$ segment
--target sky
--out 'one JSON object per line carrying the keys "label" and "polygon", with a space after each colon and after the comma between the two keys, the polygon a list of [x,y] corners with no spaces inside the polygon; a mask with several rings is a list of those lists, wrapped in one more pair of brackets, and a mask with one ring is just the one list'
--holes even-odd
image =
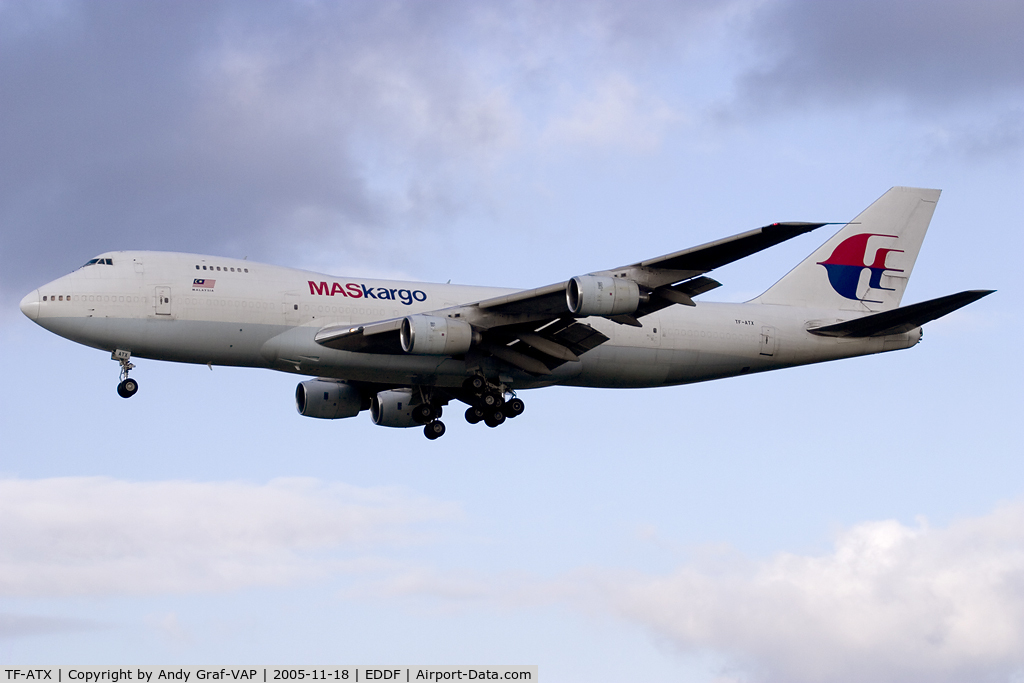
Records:
{"label": "sky", "polygon": [[[595,2],[102,2],[0,0],[0,343],[8,363],[0,390],[0,659],[6,664],[538,664],[544,681],[1019,681],[1024,675],[1024,463],[1015,426],[1021,412],[1019,354],[1024,152],[1024,8],[1019,2],[750,0]],[[53,336],[19,313],[21,296],[109,249],[159,249],[235,257],[337,274],[528,288],[674,251],[778,221],[846,221],[896,184],[944,190],[903,303],[975,288],[999,292],[926,327],[923,342],[911,350],[683,387],[621,391],[559,388],[524,393],[527,411],[497,431],[450,417],[445,438],[428,443],[419,431],[375,427],[366,415],[333,422],[303,418],[294,411],[294,375],[138,361],[139,393],[128,402],[115,395],[118,367],[105,354]],[[827,238],[815,232],[715,271],[724,286],[704,298],[743,302],[766,289]]]}

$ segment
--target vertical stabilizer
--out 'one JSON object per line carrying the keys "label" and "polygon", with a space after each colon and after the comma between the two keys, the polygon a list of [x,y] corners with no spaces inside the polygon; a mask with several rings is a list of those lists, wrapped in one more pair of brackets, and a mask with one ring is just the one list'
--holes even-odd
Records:
{"label": "vertical stabilizer", "polygon": [[940,190],[900,187],[893,187],[779,281],[751,303],[776,304],[868,312],[889,310],[899,306],[940,194]]}

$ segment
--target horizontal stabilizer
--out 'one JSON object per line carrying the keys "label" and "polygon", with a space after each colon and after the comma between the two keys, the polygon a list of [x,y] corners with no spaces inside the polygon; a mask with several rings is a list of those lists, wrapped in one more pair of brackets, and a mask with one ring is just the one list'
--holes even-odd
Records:
{"label": "horizontal stabilizer", "polygon": [[871,337],[905,333],[926,323],[944,316],[990,294],[996,290],[970,290],[870,315],[852,320],[807,330],[813,334],[832,337]]}

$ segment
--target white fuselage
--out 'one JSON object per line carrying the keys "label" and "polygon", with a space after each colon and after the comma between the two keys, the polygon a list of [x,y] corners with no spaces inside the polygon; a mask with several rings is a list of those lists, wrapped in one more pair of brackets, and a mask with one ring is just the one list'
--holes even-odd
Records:
{"label": "white fuselage", "polygon": [[[89,265],[45,285],[24,298],[21,309],[44,328],[74,341],[108,351],[129,351],[132,356],[180,362],[267,368],[307,375],[404,386],[424,383],[458,387],[473,370],[463,359],[440,356],[374,354],[333,350],[315,343],[314,334],[327,324],[362,324],[447,308],[514,292],[508,289],[347,278],[226,258],[163,252],[109,252],[110,264]],[[518,370],[500,369],[516,389],[558,384],[595,387],[648,387],[682,384],[910,347],[920,341],[920,327],[908,333],[878,337],[844,339],[812,335],[806,329],[840,321],[839,312],[780,305],[700,303],[695,307],[675,305],[642,318],[643,327],[624,326],[597,316],[585,320],[611,340],[540,378]]]}

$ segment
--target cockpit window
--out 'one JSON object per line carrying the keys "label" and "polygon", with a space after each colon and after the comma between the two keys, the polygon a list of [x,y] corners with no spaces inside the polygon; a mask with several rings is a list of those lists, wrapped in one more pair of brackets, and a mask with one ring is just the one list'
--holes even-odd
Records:
{"label": "cockpit window", "polygon": [[85,264],[81,267],[85,267],[93,265],[113,265],[111,258],[95,258],[90,260]]}

